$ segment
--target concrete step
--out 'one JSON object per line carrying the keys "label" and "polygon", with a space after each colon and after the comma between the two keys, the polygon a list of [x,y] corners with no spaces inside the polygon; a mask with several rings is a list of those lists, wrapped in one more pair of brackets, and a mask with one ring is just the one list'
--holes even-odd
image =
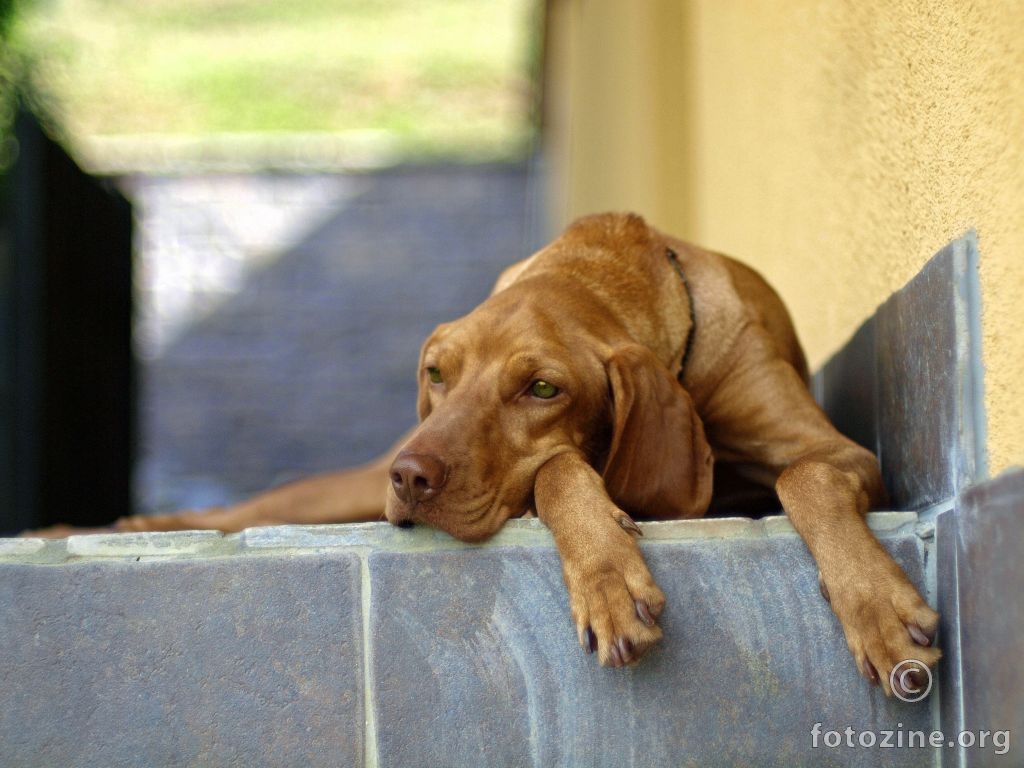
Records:
{"label": "concrete step", "polygon": [[[515,521],[485,545],[462,545],[430,529],[397,530],[383,524],[253,529],[230,537],[213,532],[82,536],[51,542],[29,539],[0,541],[1,741],[5,766],[357,765],[376,766],[798,766],[933,765],[932,749],[879,750],[847,745],[846,727],[860,733],[931,731],[937,693],[916,705],[888,699],[859,678],[834,615],[819,594],[814,563],[786,519],[780,518],[724,519],[645,524],[641,547],[670,602],[662,621],[666,639],[635,668],[602,669],[576,643],[556,551],[547,530],[536,520]],[[927,540],[914,513],[874,513],[870,525],[917,584],[927,588]],[[842,737],[834,748],[811,736],[816,723]]]}

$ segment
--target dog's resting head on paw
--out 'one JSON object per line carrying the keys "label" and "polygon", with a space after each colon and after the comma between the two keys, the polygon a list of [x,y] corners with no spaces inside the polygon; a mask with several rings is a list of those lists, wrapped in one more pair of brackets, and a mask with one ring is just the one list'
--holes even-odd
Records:
{"label": "dog's resting head on paw", "polygon": [[711,453],[690,397],[652,348],[662,343],[658,303],[666,278],[665,244],[657,233],[634,215],[603,215],[580,220],[547,248],[505,271],[493,295],[465,317],[438,327],[424,344],[420,358],[418,408],[421,423],[391,465],[386,518],[395,524],[426,523],[465,541],[480,541],[494,534],[506,520],[533,509],[533,481],[539,468],[559,453],[577,452],[602,474],[611,499],[638,517],[681,517],[703,515],[711,494]]}

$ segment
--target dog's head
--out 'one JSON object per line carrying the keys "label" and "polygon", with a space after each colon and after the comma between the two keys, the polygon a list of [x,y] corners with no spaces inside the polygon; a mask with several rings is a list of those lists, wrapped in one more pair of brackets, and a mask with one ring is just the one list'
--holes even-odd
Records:
{"label": "dog's head", "polygon": [[571,270],[551,269],[524,272],[467,316],[437,328],[423,346],[420,358],[418,408],[421,423],[391,466],[386,516],[394,524],[426,523],[465,541],[480,541],[494,534],[506,520],[532,510],[534,479],[540,467],[556,455],[569,451],[580,453],[603,477],[610,496],[620,507],[640,517],[681,517],[704,513],[711,495],[711,456],[700,421],[687,393],[649,349],[633,340],[608,304],[581,286]]}

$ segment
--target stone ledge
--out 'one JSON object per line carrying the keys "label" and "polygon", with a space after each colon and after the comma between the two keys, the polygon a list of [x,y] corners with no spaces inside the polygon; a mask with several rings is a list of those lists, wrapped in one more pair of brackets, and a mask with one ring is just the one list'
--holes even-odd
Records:
{"label": "stone ledge", "polygon": [[[872,749],[813,749],[809,732],[816,722],[826,730],[931,730],[933,701],[913,706],[885,698],[859,678],[836,620],[818,593],[816,567],[784,518],[758,520],[724,519],[645,524],[641,547],[670,604],[660,622],[666,637],[640,664],[624,670],[602,669],[579,649],[570,617],[558,554],[539,520],[515,521],[485,545],[464,545],[430,529],[399,530],[383,524],[252,529],[229,537],[209,532],[98,535],[61,541],[9,540],[0,542],[0,681],[6,697],[0,720],[5,765],[129,766],[201,765],[538,766],[618,765],[657,768],[686,764],[874,766],[879,756]],[[913,513],[877,513],[869,522],[914,582],[926,586],[925,547]],[[889,766],[926,766],[934,761],[930,749],[885,754]]]}
{"label": "stone ledge", "polygon": [[[534,518],[509,521],[497,535],[483,545],[464,545],[441,532],[420,527],[411,531],[398,529],[385,523],[307,526],[298,525],[257,527],[229,535],[214,531],[197,531],[88,534],[52,540],[38,538],[0,539],[0,562],[54,564],[109,558],[130,558],[146,561],[156,558],[194,558],[291,552],[298,554],[313,554],[339,548],[348,548],[358,552],[385,551],[408,552],[501,546],[542,546],[551,544],[550,534],[540,521]],[[744,518],[715,518],[640,523],[643,546],[703,539],[731,539],[744,540],[797,535],[786,517],[779,515],[755,520]],[[919,526],[918,516],[912,512],[875,512],[868,515],[868,525],[879,537],[917,531]]]}

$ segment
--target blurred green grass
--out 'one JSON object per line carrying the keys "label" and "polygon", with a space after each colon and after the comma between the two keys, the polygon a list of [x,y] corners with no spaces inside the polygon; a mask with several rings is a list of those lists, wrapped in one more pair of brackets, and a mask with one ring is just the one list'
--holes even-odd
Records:
{"label": "blurred green grass", "polygon": [[58,108],[58,118],[70,136],[103,137],[126,135],[199,135],[243,132],[384,132],[404,155],[516,155],[527,147],[532,133],[533,85],[532,70],[536,57],[538,0],[62,0],[23,2],[14,29],[14,41],[30,64],[33,86]]}

